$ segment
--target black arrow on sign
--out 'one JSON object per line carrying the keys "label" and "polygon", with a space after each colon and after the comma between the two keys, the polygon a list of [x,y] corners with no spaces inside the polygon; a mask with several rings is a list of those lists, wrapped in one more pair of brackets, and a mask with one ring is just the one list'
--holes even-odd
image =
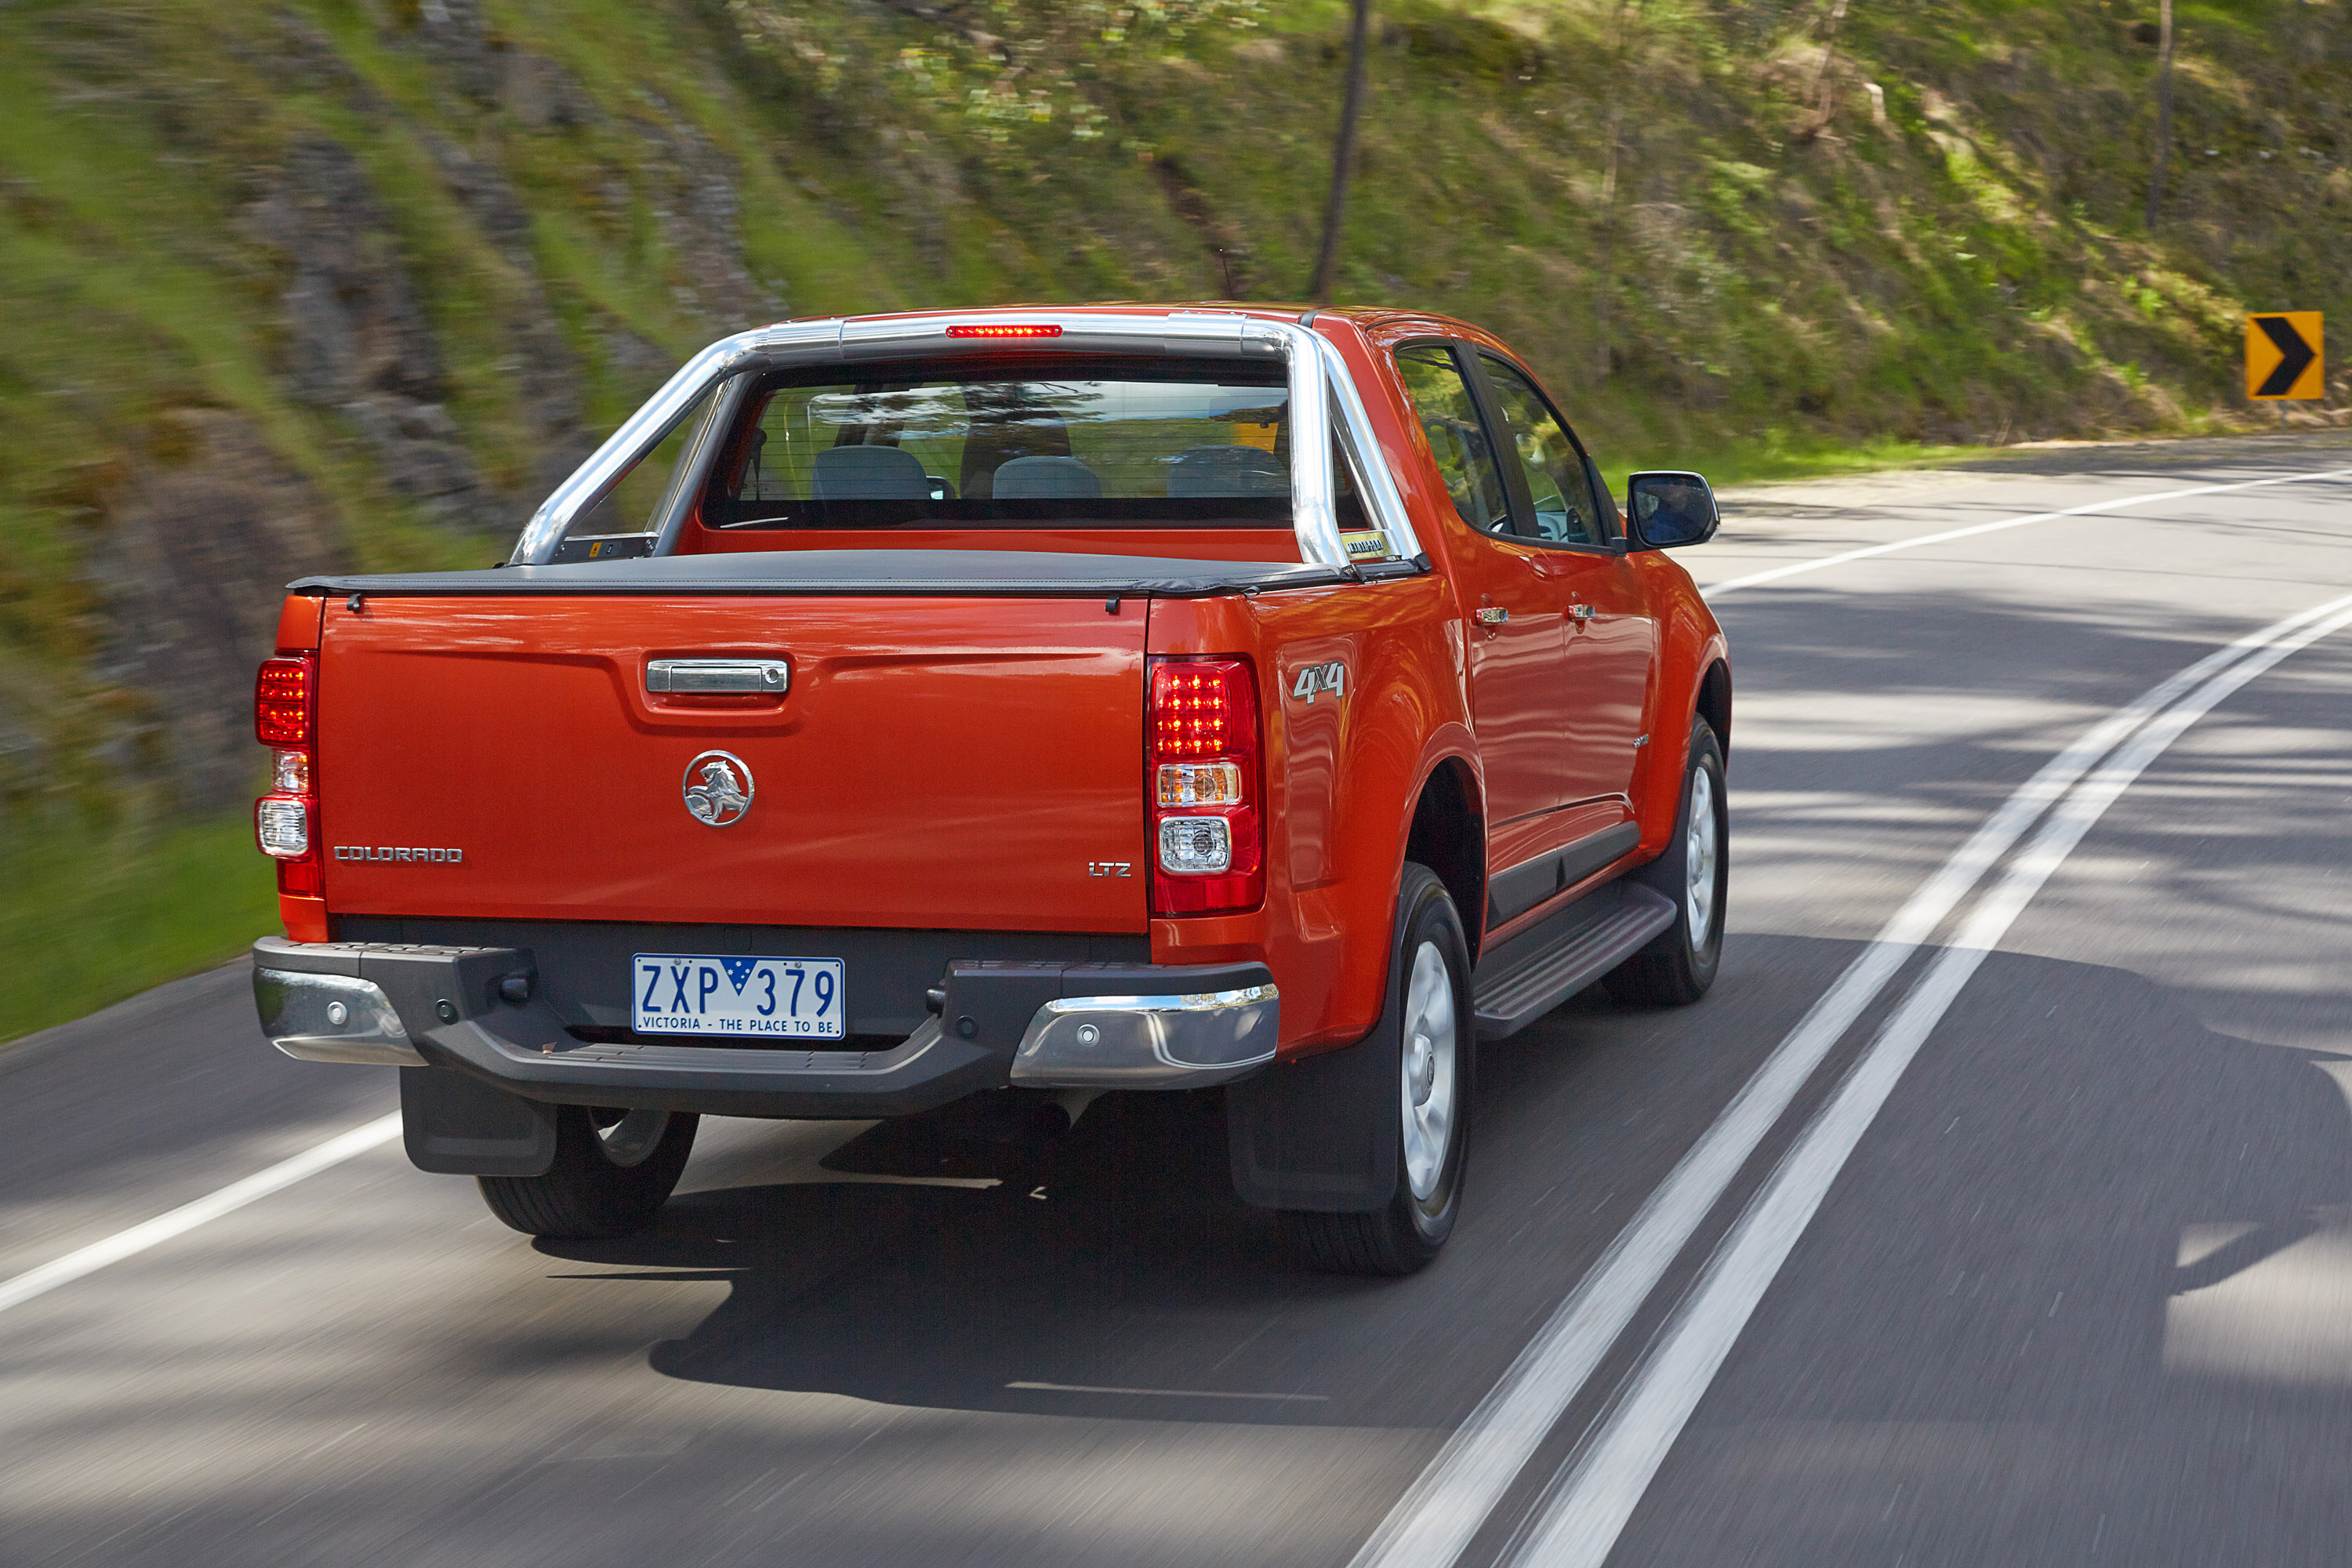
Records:
{"label": "black arrow on sign", "polygon": [[2255,321],[2284,358],[2259,387],[2257,395],[2270,397],[2283,396],[2290,391],[2304,372],[2317,356],[2317,352],[2306,342],[2284,316],[2257,316]]}

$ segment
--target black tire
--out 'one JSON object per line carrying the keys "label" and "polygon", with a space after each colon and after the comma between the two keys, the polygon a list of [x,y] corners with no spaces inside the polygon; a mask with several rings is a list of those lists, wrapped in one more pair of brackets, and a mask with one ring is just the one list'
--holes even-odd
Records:
{"label": "black tire", "polygon": [[[1381,1051],[1397,1090],[1381,1101],[1398,1148],[1395,1189],[1384,1206],[1366,1212],[1283,1211],[1277,1220],[1295,1256],[1313,1269],[1350,1275],[1401,1276],[1418,1271],[1434,1258],[1449,1237],[1458,1216],[1466,1163],[1475,1052],[1467,947],[1458,913],[1440,878],[1424,867],[1408,863],[1402,882],[1385,1004],[1381,1022],[1361,1047]],[[1426,948],[1442,966],[1444,993],[1450,1003],[1450,1053],[1443,1040],[1424,1034],[1430,1050],[1417,1058],[1412,1023],[1426,1024],[1433,989],[1416,1005],[1415,979],[1432,984],[1421,957]],[[1443,1088],[1446,1100],[1442,1147],[1433,1152],[1427,1112]]]}
{"label": "black tire", "polygon": [[[1703,719],[1694,722],[1675,829],[1667,849],[1658,858],[1631,873],[1631,879],[1649,886],[1675,904],[1675,922],[1605,978],[1606,988],[1618,1002],[1648,1005],[1683,1005],[1697,1001],[1710,988],[1719,966],[1727,896],[1728,843],[1727,802],[1722,752],[1713,730]],[[1712,874],[1702,877],[1708,896],[1702,899],[1691,875],[1694,853],[1703,848],[1691,831],[1695,798],[1703,798],[1711,821]]]}
{"label": "black tire", "polygon": [[651,1226],[679,1179],[694,1142],[699,1118],[690,1113],[634,1112],[565,1105],[555,1109],[558,1131],[557,1150],[550,1170],[538,1177],[478,1177],[483,1198],[493,1215],[511,1228],[535,1237],[567,1239],[604,1238],[635,1234]]}

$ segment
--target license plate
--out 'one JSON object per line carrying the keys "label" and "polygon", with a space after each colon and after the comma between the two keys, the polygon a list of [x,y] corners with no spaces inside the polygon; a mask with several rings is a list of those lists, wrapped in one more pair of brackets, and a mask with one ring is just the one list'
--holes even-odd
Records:
{"label": "license plate", "polygon": [[840,960],[682,954],[636,954],[633,971],[634,1029],[642,1034],[724,1035],[842,1038],[845,1035],[844,965]]}

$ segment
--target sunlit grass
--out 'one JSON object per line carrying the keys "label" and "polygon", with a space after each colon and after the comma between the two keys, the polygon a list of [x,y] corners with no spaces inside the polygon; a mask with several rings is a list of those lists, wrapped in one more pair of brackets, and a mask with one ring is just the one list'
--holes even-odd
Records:
{"label": "sunlit grass", "polygon": [[0,848],[0,947],[9,957],[0,968],[0,1040],[7,1040],[79,1016],[156,984],[227,960],[277,925],[275,885],[268,862],[254,848],[249,823],[238,816],[176,828],[152,837],[125,833],[100,836],[61,821]]}

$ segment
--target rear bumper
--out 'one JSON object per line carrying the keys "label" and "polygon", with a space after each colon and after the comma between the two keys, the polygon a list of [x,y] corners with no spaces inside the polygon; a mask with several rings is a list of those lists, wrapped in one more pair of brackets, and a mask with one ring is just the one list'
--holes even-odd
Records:
{"label": "rear bumper", "polygon": [[1175,966],[1090,962],[981,961],[950,963],[934,994],[939,1010],[887,1049],[809,1049],[581,1040],[542,994],[531,949],[352,942],[304,944],[268,937],[254,944],[255,988],[264,1032],[287,1054],[306,1059],[451,1068],[532,1100],[753,1116],[863,1119],[919,1112],[992,1087],[1179,1089],[1228,1083],[1272,1061],[1279,1026],[1279,996],[1263,964]]}

